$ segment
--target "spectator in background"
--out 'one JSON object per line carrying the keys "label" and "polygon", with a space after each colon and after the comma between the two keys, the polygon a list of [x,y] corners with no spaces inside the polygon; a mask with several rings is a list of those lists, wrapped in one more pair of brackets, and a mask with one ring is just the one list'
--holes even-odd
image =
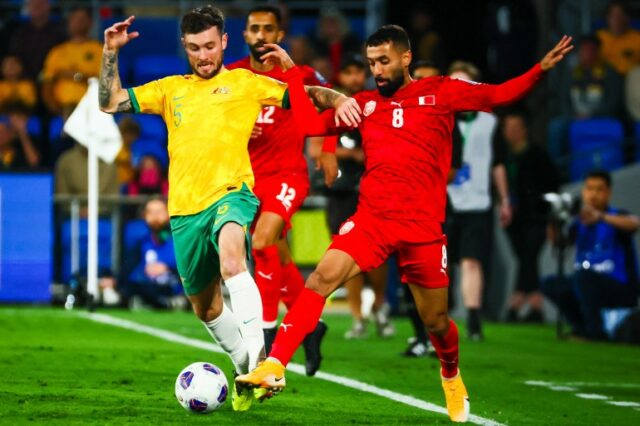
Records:
{"label": "spectator in background", "polygon": [[519,264],[515,289],[510,299],[507,321],[517,321],[522,307],[528,303],[530,310],[524,320],[530,322],[543,322],[542,310],[543,298],[539,290],[539,282],[538,257],[545,241],[547,217],[547,209],[542,197],[544,193],[556,191],[558,186],[557,172],[547,153],[529,140],[527,124],[524,115],[513,112],[505,116],[502,123],[502,134],[508,146],[506,166],[513,216],[511,224],[506,229]]}
{"label": "spectator in background", "polygon": [[178,274],[173,242],[169,225],[169,216],[166,201],[162,198],[155,197],[146,202],[143,212],[143,217],[149,229],[149,233],[142,238],[132,247],[126,247],[121,277],[118,284],[119,291],[129,303],[130,307],[138,305],[135,299],[140,298],[142,303],[160,309],[186,306],[186,300],[182,293],[182,288]]}
{"label": "spectator in background", "polygon": [[362,42],[356,35],[351,32],[348,20],[338,9],[331,8],[329,9],[323,9],[317,26],[317,30],[315,35],[311,37],[311,42],[316,54],[322,57],[328,58],[331,65],[332,72],[330,76],[330,82],[336,82],[341,68],[341,59],[351,54],[359,53],[362,49]]}
{"label": "spectator in background", "polygon": [[576,244],[575,273],[571,279],[563,282],[553,281],[546,283],[543,288],[544,292],[560,309],[573,328],[574,334],[591,339],[601,340],[607,337],[603,319],[603,309],[635,308],[638,304],[639,274],[633,235],[640,227],[640,218],[625,211],[610,206],[611,190],[611,178],[608,172],[593,171],[587,175],[582,190],[582,208],[578,217],[571,226],[569,237]]}
{"label": "spectator in background", "polygon": [[487,38],[487,63],[490,81],[504,81],[522,73],[530,68],[530,64],[535,62],[537,53],[538,27],[538,21],[536,11],[531,0],[521,0],[517,1],[505,0],[493,0],[488,4],[485,25],[485,34]]}
{"label": "spectator in background", "polygon": [[39,165],[40,155],[32,139],[27,130],[27,119],[26,115],[18,113],[11,113],[7,122],[0,122],[0,170],[9,170],[30,169],[35,168]]}
{"label": "spectator in background", "polygon": [[69,40],[52,48],[46,58],[42,75],[42,98],[50,114],[68,116],[86,92],[88,79],[99,75],[101,63],[102,45],[89,37],[92,25],[92,19],[90,10],[85,8],[74,8],[68,16],[68,26]]}
{"label": "spectator in background", "polygon": [[12,55],[4,57],[1,67],[2,77],[0,81],[0,113],[6,113],[8,110],[16,107],[26,111],[33,111],[37,101],[37,94],[36,87],[33,81],[23,78],[23,67],[19,57]]}
{"label": "spectator in background", "polygon": [[49,51],[55,46],[65,41],[67,37],[64,24],[51,18],[51,6],[49,0],[27,0],[27,9],[29,20],[20,25],[12,34],[9,46],[9,53],[17,55],[21,60],[24,65],[25,76],[33,81],[37,81],[44,64],[45,59]]}
{"label": "spectator in background", "polygon": [[[349,132],[339,135],[336,153],[338,159],[339,175],[333,185],[327,189],[327,196],[328,200],[327,211],[328,224],[332,235],[337,235],[342,224],[355,213],[358,202],[360,179],[364,171],[364,156],[361,136],[359,130],[355,129]],[[387,284],[387,268],[385,263],[378,268],[367,273],[366,277],[371,285],[375,295],[372,311],[378,334],[382,337],[388,337],[395,334],[395,329],[389,320],[385,305],[385,292]],[[338,74],[338,90],[350,97],[364,89],[367,77],[364,59],[359,55],[350,55],[341,60],[341,68]],[[366,321],[362,314],[362,302],[361,295],[365,282],[365,274],[360,274],[345,283],[349,305],[353,320],[352,328],[345,333],[345,339],[359,339],[367,336]]]}
{"label": "spectator in background", "polygon": [[626,108],[629,115],[634,122],[640,122],[640,64],[631,69],[626,78],[625,87],[625,92]]}
{"label": "spectator in background", "polygon": [[[88,152],[85,147],[76,142],[72,148],[64,152],[57,161],[54,174],[55,180],[55,194],[64,194],[86,196],[88,192]],[[119,192],[119,186],[117,178],[117,169],[115,165],[99,160],[99,169],[98,173],[99,191],[99,195],[117,195]],[[111,209],[109,205],[105,203],[101,203],[99,207],[99,215],[108,215]],[[81,203],[81,216],[85,217],[87,213],[86,203]],[[69,206],[65,203],[62,208],[62,213],[69,214]]]}
{"label": "spectator in background", "polygon": [[132,118],[126,117],[119,121],[119,127],[123,142],[122,147],[115,160],[115,163],[117,168],[118,182],[121,184],[127,184],[133,181],[136,173],[132,163],[132,153],[131,148],[133,144],[140,136],[140,128],[137,122]]}
{"label": "spectator in background", "polygon": [[168,195],[168,179],[159,159],[153,155],[147,154],[142,157],[135,171],[133,180],[127,186],[127,195],[159,194]]}
{"label": "spectator in background", "polygon": [[607,62],[622,75],[626,75],[631,68],[635,65],[640,64],[640,31],[631,28],[628,7],[626,2],[622,1],[614,0],[607,5],[606,16],[607,27],[598,31],[596,33],[601,42],[601,54],[605,61]]}
{"label": "spectator in background", "polygon": [[414,63],[413,68],[412,77],[417,80],[424,78],[436,76],[440,75],[441,73],[440,69],[431,61],[425,60],[419,60]]}
{"label": "spectator in background", "polygon": [[606,117],[614,117],[621,113],[622,101],[623,81],[621,75],[601,59],[599,53],[599,38],[592,36],[585,36],[579,40],[578,62],[571,72],[570,82],[567,86],[566,109],[570,118],[583,119],[601,116]]}
{"label": "spectator in background", "polygon": [[[467,331],[469,339],[473,341],[480,341],[484,339],[480,317],[487,266],[490,260],[486,255],[491,252],[494,220],[491,186],[492,180],[499,198],[501,226],[506,226],[510,224],[512,213],[509,198],[507,179],[504,163],[506,154],[501,138],[496,138],[498,123],[496,115],[484,112],[468,112],[457,114],[455,122],[462,136],[463,156],[463,164],[453,181],[448,186],[448,194],[451,207],[451,211],[447,218],[447,231],[450,260],[460,263],[462,296],[464,305],[467,310]],[[449,67],[449,76],[454,79],[473,81],[480,81],[480,72],[473,64],[462,61],[456,61]]]}
{"label": "spectator in background", "polygon": [[434,20],[431,12],[426,6],[415,6],[411,13],[411,23],[409,29],[410,40],[413,54],[413,59],[419,61],[429,61],[439,66],[443,66],[445,61],[443,53],[441,37],[433,28],[433,24]]}

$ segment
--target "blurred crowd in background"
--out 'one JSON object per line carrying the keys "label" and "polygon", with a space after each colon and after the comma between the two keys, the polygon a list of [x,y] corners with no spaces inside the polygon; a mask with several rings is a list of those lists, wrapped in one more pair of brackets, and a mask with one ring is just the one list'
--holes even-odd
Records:
{"label": "blurred crowd in background", "polygon": [[[402,6],[386,1],[386,10],[378,11],[384,22],[402,24],[411,35],[414,77],[450,74],[454,61],[465,60],[468,77],[481,82],[502,82],[529,69],[561,34],[574,35],[575,53],[521,104],[496,114],[499,120],[493,137],[502,147],[501,160],[512,199],[532,198],[557,189],[562,182],[582,180],[592,169],[615,170],[640,159],[640,2],[604,1],[577,1],[489,0],[474,2],[402,2]],[[170,1],[154,6],[123,7],[104,0],[97,10],[91,8],[92,2],[31,0],[2,2],[0,29],[0,171],[52,171],[55,176],[55,194],[84,196],[87,192],[87,150],[64,133],[63,124],[86,91],[88,79],[99,75],[102,50],[100,31],[119,17],[137,14],[141,37],[122,51],[119,70],[125,86],[135,85],[170,74],[188,72],[179,44],[179,31],[168,31],[167,21],[177,28],[180,12]],[[103,223],[105,233],[121,232],[123,260],[114,274],[109,264],[101,270],[106,299],[120,304],[122,299],[159,308],[183,307],[163,197],[168,195],[166,129],[158,117],[120,114],[117,118],[124,145],[114,164],[99,163],[100,196],[152,196],[136,206],[117,206],[123,219],[122,231],[111,229],[109,220]],[[283,42],[295,63],[311,65],[332,86],[348,94],[373,87],[363,55],[366,9],[341,9],[338,2],[316,2],[318,7],[290,11],[286,1],[268,2],[280,7],[288,35]],[[545,238],[546,211],[537,204],[509,212],[508,231],[513,235],[514,249],[522,262],[533,257],[534,265],[522,270],[516,291],[527,290],[510,301],[510,318],[515,321],[526,294],[538,293],[537,257]],[[352,178],[348,184],[327,190],[316,175],[314,192],[328,197],[329,222],[336,204],[356,205],[358,180],[363,168],[363,153],[358,137],[342,139],[338,153],[342,171]],[[216,2],[227,14],[230,43],[225,62],[233,62],[248,53],[242,35],[245,11],[258,2]],[[63,253],[67,248],[69,203],[58,203],[57,249]],[[365,328],[356,300],[352,302],[355,321],[348,338],[362,337]],[[69,283],[79,271],[71,271],[61,254],[55,280]],[[530,298],[533,310],[527,319],[541,321],[541,296]],[[101,203],[100,215],[107,218],[118,204]],[[375,305],[384,303],[384,283],[377,286]],[[589,28],[577,25],[588,7],[591,18]],[[384,327],[378,330],[382,336],[393,332]],[[165,31],[154,32],[159,23]],[[339,223],[328,223],[333,231]],[[376,276],[366,278],[375,285]],[[351,285],[361,289],[363,281]]]}

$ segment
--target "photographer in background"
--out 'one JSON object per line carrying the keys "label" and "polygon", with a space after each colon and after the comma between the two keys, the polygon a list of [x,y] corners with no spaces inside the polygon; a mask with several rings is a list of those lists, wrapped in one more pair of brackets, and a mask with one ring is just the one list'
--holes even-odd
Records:
{"label": "photographer in background", "polygon": [[611,194],[611,178],[608,172],[592,171],[585,179],[581,194],[582,206],[578,216],[570,226],[569,239],[576,244],[575,272],[572,279],[545,283],[543,293],[556,304],[573,328],[574,334],[593,340],[602,340],[607,338],[603,321],[602,309],[632,308],[637,306],[639,274],[633,235],[640,227],[640,218],[625,211],[609,205]]}

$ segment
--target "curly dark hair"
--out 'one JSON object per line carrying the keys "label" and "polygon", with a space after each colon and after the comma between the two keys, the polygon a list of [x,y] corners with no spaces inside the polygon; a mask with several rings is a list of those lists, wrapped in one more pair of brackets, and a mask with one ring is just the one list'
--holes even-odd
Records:
{"label": "curly dark hair", "polygon": [[186,34],[197,34],[213,27],[216,27],[221,35],[224,34],[225,24],[224,19],[224,15],[221,10],[210,5],[205,6],[193,9],[183,16],[181,23],[181,32],[183,36]]}

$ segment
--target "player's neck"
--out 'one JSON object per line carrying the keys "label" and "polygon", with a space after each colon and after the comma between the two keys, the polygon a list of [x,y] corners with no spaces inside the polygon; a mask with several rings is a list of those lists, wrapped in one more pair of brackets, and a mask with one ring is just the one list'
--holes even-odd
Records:
{"label": "player's neck", "polygon": [[253,70],[260,72],[268,72],[272,70],[275,66],[274,64],[270,64],[261,62],[257,60],[252,56],[250,55],[249,57],[250,61],[250,65]]}

